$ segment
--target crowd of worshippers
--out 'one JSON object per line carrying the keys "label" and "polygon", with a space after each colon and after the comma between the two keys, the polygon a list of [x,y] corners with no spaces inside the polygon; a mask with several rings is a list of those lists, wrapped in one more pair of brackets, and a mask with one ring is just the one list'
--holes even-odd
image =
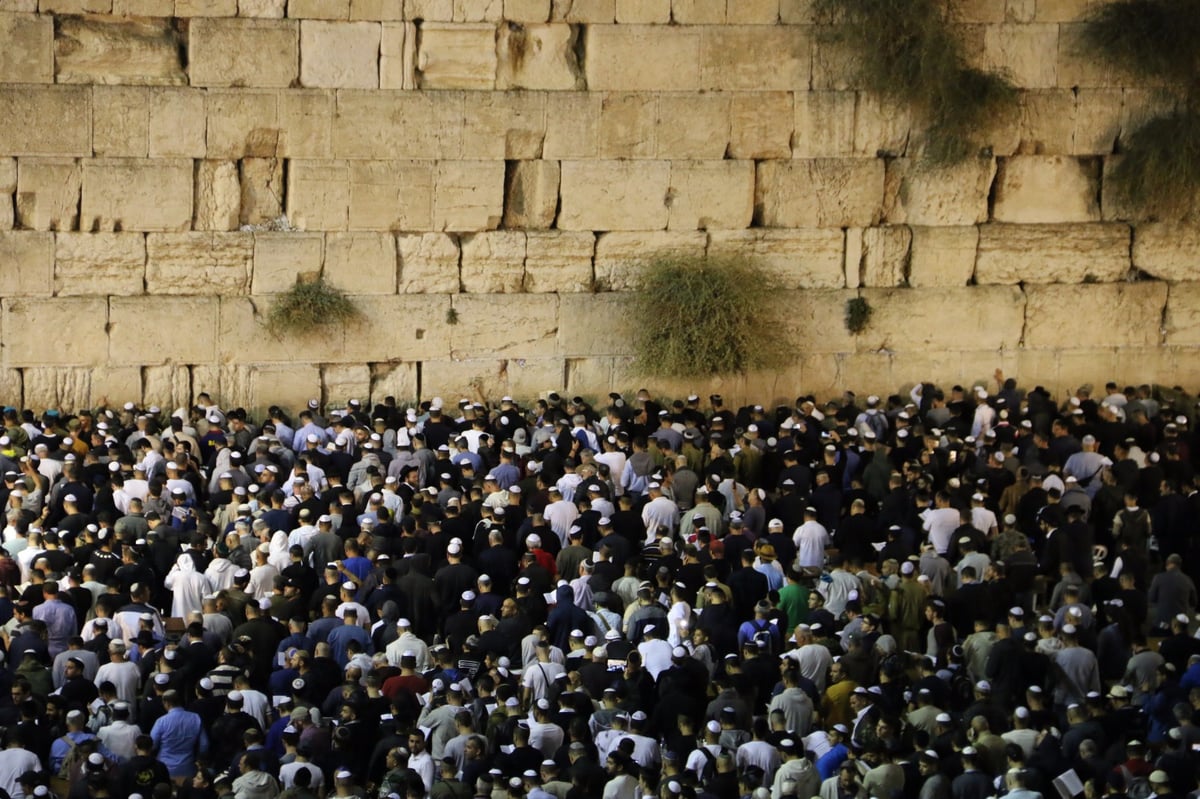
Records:
{"label": "crowd of worshippers", "polygon": [[720,396],[659,402],[645,390],[596,404],[552,393],[524,408],[507,395],[496,402],[349,403],[333,411],[314,399],[295,415],[275,406],[259,421],[204,394],[173,413],[128,404],[73,412],[5,409],[0,459],[5,526],[0,555],[0,796],[119,797],[373,797],[407,799],[989,799],[1177,797],[1196,793],[1200,744],[1200,640],[1193,636],[1200,544],[1193,398],[1177,388],[1085,386],[1062,398],[996,373],[994,386],[917,386],[902,394],[726,408]]}

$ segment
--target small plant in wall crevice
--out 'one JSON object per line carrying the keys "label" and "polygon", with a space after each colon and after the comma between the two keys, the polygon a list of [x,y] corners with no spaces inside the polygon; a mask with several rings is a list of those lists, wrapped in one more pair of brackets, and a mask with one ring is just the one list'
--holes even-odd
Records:
{"label": "small plant in wall crevice", "polygon": [[865,297],[855,297],[846,301],[845,314],[845,325],[849,332],[856,335],[863,332],[867,327],[874,310]]}
{"label": "small plant in wall crevice", "polygon": [[299,280],[287,290],[276,297],[268,313],[265,324],[268,330],[276,336],[291,335],[301,335],[311,332],[326,332],[331,329],[349,325],[361,320],[362,312],[344,292],[325,281],[322,276],[312,280]]}

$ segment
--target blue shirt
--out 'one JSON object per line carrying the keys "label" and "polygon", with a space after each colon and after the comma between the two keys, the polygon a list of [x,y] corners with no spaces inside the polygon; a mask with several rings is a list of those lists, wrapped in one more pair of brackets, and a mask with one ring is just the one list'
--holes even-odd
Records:
{"label": "blue shirt", "polygon": [[118,760],[117,756],[109,750],[98,740],[96,735],[85,731],[66,732],[66,735],[55,739],[51,747],[49,764],[51,773],[57,773],[70,752],[74,747],[62,739],[69,738],[76,746],[86,741],[96,740],[97,751],[109,761],[114,763]]}
{"label": "blue shirt", "polygon": [[820,775],[822,780],[835,776],[839,767],[848,758],[848,749],[844,744],[840,743],[833,747],[816,761],[816,767]]}
{"label": "blue shirt", "polygon": [[343,668],[347,665],[349,658],[346,650],[351,640],[360,642],[363,653],[370,654],[371,644],[369,634],[356,624],[343,624],[330,632],[327,641],[331,648],[334,660]]}
{"label": "blue shirt", "polygon": [[172,708],[155,722],[150,733],[156,747],[158,760],[165,764],[171,777],[189,777],[195,775],[195,763],[197,756],[208,752],[209,742],[201,718],[198,714],[179,708]]}

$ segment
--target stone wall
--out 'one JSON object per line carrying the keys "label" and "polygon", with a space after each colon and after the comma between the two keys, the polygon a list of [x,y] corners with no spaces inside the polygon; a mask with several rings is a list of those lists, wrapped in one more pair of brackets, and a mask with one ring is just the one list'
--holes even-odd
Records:
{"label": "stone wall", "polygon": [[[913,159],[920,137],[907,112],[854,87],[845,57],[817,36],[807,0],[0,0],[0,365],[6,402],[75,407],[106,397],[175,405],[203,390],[249,408],[280,400],[518,394],[556,390],[593,396],[647,385],[670,395],[717,389],[732,398],[780,399],[842,388],[884,392],[921,378],[961,382],[987,379],[995,368],[1056,389],[1107,378],[1194,384],[1200,373],[1192,354],[1200,339],[1199,229],[1134,222],[1104,189],[1122,141],[1148,115],[1170,105],[1168,93],[1129,81],[1083,56],[1075,44],[1082,16],[1097,0],[955,0],[962,34],[982,66],[1005,69],[1022,90],[1019,110],[989,133],[995,157],[933,173]],[[794,362],[782,371],[709,382],[648,380],[633,361],[626,307],[646,257],[659,253],[746,253],[770,268],[788,321],[778,333],[795,348]],[[333,336],[276,340],[261,327],[274,294],[315,273],[349,292],[364,311],[363,323]],[[844,300],[860,294],[876,309],[868,330],[852,336],[843,327]]]}

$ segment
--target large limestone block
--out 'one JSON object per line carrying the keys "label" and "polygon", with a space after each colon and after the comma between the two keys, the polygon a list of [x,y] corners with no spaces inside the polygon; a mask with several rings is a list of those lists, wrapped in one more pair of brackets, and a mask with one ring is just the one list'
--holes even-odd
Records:
{"label": "large limestone block", "polygon": [[454,0],[404,0],[404,18],[408,20],[418,20],[440,22],[449,22],[453,20]]}
{"label": "large limestone block", "polygon": [[1016,347],[1020,343],[1026,316],[1026,300],[1020,289],[1015,287],[976,287],[961,288],[895,289],[863,289],[862,294],[874,311],[867,329],[858,337],[860,350],[886,349],[894,351],[974,348],[992,351]]}
{"label": "large limestone block", "polygon": [[342,347],[331,361],[345,363],[397,360],[406,361],[421,361],[437,358],[448,358],[450,354],[451,328],[447,321],[447,314],[450,308],[450,296],[428,294],[423,296],[411,295],[372,295],[353,298],[363,313],[364,321],[355,331],[346,331]]}
{"label": "large limestone block", "polygon": [[142,370],[138,367],[112,367],[105,365],[92,370],[90,382],[91,396],[90,405],[98,405],[106,399],[110,408],[113,404],[122,405],[129,400],[140,404],[142,397]]}
{"label": "large limestone block", "polygon": [[1079,159],[1061,156],[1015,156],[1000,160],[997,175],[997,186],[993,211],[995,221],[1032,224],[1043,223],[1100,221],[1100,209],[1098,201],[1100,173],[1100,162],[1095,159]]}
{"label": "large limestone block", "polygon": [[1144,223],[1134,228],[1132,255],[1133,266],[1142,271],[1157,278],[1170,281],[1187,281],[1200,279],[1200,229],[1195,226],[1166,223]]}
{"label": "large limestone block", "polygon": [[18,174],[16,198],[16,219],[22,227],[38,230],[73,230],[78,228],[79,201],[82,178],[79,162],[73,159],[45,159],[23,158],[18,160]]}
{"label": "large limestone block", "polygon": [[249,86],[264,87],[289,87],[299,76],[299,23],[291,20],[278,20],[235,18],[200,18],[192,21],[189,28],[189,72],[191,85],[213,87]]}
{"label": "large limestone block", "polygon": [[240,181],[241,205],[240,223],[252,225],[264,224],[283,215],[284,183],[284,163],[282,159],[246,158],[241,162]]}
{"label": "large limestone block", "polygon": [[144,235],[136,233],[59,233],[55,239],[54,262],[54,292],[56,296],[101,296],[105,295],[124,296],[141,295],[144,289],[146,254]]}
{"label": "large limestone block", "polygon": [[732,24],[747,24],[774,25],[779,22],[780,14],[780,0],[727,0],[727,21]]}
{"label": "large limestone block", "polygon": [[25,403],[32,408],[58,408],[71,412],[89,407],[92,393],[91,380],[93,369],[87,366],[76,368],[64,368],[60,366],[27,368],[22,371],[21,385]]}
{"label": "large limestone block", "polygon": [[503,0],[453,0],[452,17],[454,22],[499,22],[503,17]]}
{"label": "large limestone block", "polygon": [[[303,406],[307,399],[320,394],[320,379],[319,368],[316,364],[292,363],[280,365],[260,365],[256,363],[243,365],[239,364],[231,367],[245,373],[242,382],[245,386],[244,405],[261,411],[275,404],[296,408]],[[222,373],[222,386],[227,381]]]}
{"label": "large limestone block", "polygon": [[798,352],[841,353],[855,351],[855,338],[844,326],[845,303],[858,293],[854,291],[839,289],[818,289],[811,290],[780,292],[774,299],[774,307],[769,309],[777,323],[776,329],[781,340]]}
{"label": "large limestone block", "polygon": [[762,224],[769,227],[824,227],[869,226],[879,221],[884,191],[885,165],[882,159],[855,158],[851,159],[801,159],[786,161],[764,161],[759,164],[754,203],[761,209]]}
{"label": "large limestone block", "polygon": [[[307,333],[277,336],[264,326],[275,301],[275,297],[256,297],[220,296],[219,301],[219,310],[217,322],[217,336],[218,358],[222,363],[243,362],[251,357],[257,362],[297,362],[297,345],[308,347],[321,340],[318,335]],[[343,343],[340,328],[327,349],[335,349]],[[247,347],[247,342],[254,342],[252,347]]]}
{"label": "large limestone block", "polygon": [[371,396],[373,401],[377,402],[389,396],[395,397],[401,405],[412,403],[418,399],[417,364],[411,363],[384,362],[370,364],[371,374]]}
{"label": "large limestone block", "polygon": [[590,296],[586,295],[565,296],[561,298],[560,309],[561,321],[558,332],[558,349],[560,354],[570,357],[613,355],[628,355],[633,353],[633,328],[631,322],[633,296],[626,293],[605,293]]}
{"label": "large limestone block", "polygon": [[[92,365],[106,362],[108,338],[105,328],[107,323],[107,300],[103,298],[65,298],[43,299],[7,297],[2,300],[4,337],[0,344],[4,364],[8,366],[51,366]],[[70,326],[64,326],[64,320],[70,320]],[[47,342],[56,342],[56,346],[47,346]]]}
{"label": "large limestone block", "polygon": [[702,26],[700,62],[700,88],[718,90],[778,90],[785,91],[809,89],[811,69],[811,44],[807,29],[783,26],[767,27],[759,25]]}
{"label": "large limestone block", "polygon": [[88,230],[180,231],[189,229],[192,219],[193,164],[189,159],[95,159],[84,162],[81,210],[81,229]]}
{"label": "large limestone block", "polygon": [[550,0],[505,0],[503,18],[513,22],[524,23],[545,23],[549,18],[551,4]]}
{"label": "large limestone block", "polygon": [[16,191],[17,183],[17,162],[15,158],[7,157],[0,157],[0,194],[11,194]]}
{"label": "large limestone block", "polygon": [[219,300],[215,297],[114,297],[109,300],[109,362],[120,365],[147,365],[169,363],[204,363],[213,361],[216,356],[216,334]]}
{"label": "large limestone block", "polygon": [[913,124],[911,109],[904,105],[872,93],[862,92],[858,94],[854,115],[854,151],[860,155],[873,156],[885,155],[894,157],[903,155],[907,151]]}
{"label": "large limestone block", "polygon": [[1044,89],[1022,92],[1019,98],[1020,115],[1019,132],[1019,153],[1024,154],[1072,154],[1078,110],[1076,93],[1068,89]]}
{"label": "large limestone block", "polygon": [[310,279],[320,275],[324,258],[324,236],[318,233],[312,234],[293,232],[264,232],[254,234],[253,274],[250,293],[256,295],[282,292],[287,290],[301,278]]}
{"label": "large limestone block", "polygon": [[[173,408],[190,405],[192,397],[191,386],[191,368],[186,364],[167,363],[163,365],[146,366],[141,369],[141,383],[143,402],[157,404],[162,407]],[[213,307],[214,319],[209,325],[215,325],[215,307]]]}
{"label": "large limestone block", "polygon": [[350,12],[350,0],[288,0],[287,17],[292,18],[328,20],[345,20],[349,18]]}
{"label": "large limestone block", "polygon": [[1158,282],[1120,283],[1108,284],[1027,286],[1026,326],[1023,343],[1026,348],[1039,349],[1063,347],[1063,342],[1097,342],[1097,324],[1102,325],[1104,343],[1113,346],[1157,346],[1161,341],[1162,317],[1167,298],[1167,284]]}
{"label": "large limestone block", "polygon": [[753,157],[745,153],[757,148],[768,147],[775,134],[766,132],[753,124],[750,117],[743,116],[739,130],[739,153],[731,150],[730,96],[723,93],[663,93],[658,95],[658,115],[654,136],[657,146],[656,157],[664,159],[719,159],[724,157],[726,152],[739,157]]}
{"label": "large limestone block", "polygon": [[373,89],[379,87],[379,63],[381,32],[381,24],[369,22],[330,22],[305,19],[300,28],[300,79],[303,86],[315,88],[352,88]]}
{"label": "large limestone block", "polygon": [[674,230],[739,229],[749,227],[754,213],[755,170],[753,161],[724,160],[720,161],[672,161],[668,228]]}
{"label": "large limestone block", "polygon": [[350,5],[350,20],[391,21],[404,20],[403,0],[351,0]]}
{"label": "large limestone block", "polygon": [[380,89],[402,89],[409,90],[416,89],[417,28],[414,22],[388,22],[382,24],[380,68]]}
{"label": "large limestone block", "polygon": [[561,169],[561,195],[558,228],[565,230],[660,230],[666,227],[669,215],[667,204],[671,170],[669,162],[653,161],[638,162],[626,161],[563,161]]}
{"label": "large limestone block", "polygon": [[599,124],[603,95],[598,91],[588,92],[551,92],[546,99],[546,132],[543,157],[549,159],[572,158],[591,159],[597,157],[599,152]]}
{"label": "large limestone block", "polygon": [[518,161],[508,166],[506,170],[503,227],[509,229],[548,229],[553,225],[557,209],[559,193],[560,167],[557,161],[535,160],[531,161]]}
{"label": "large limestone block", "polygon": [[505,166],[501,161],[442,161],[437,164],[434,198],[434,227],[440,230],[469,232],[494,229],[499,226],[503,213]]}
{"label": "large limestone block", "polygon": [[496,89],[575,90],[583,88],[583,76],[576,53],[578,28],[567,24],[523,24],[510,23],[500,26],[496,45],[498,66],[496,80]]}
{"label": "large limestone block", "polygon": [[1122,121],[1126,113],[1125,100],[1126,92],[1115,89],[1080,89],[1076,94],[1076,122],[1072,143],[1071,153],[1079,155],[1105,155],[1113,152],[1122,129]]}
{"label": "large limestone block", "polygon": [[[1002,24],[986,26],[984,30],[983,48],[976,59],[984,69],[991,71],[1004,70],[1015,85],[1024,88],[1048,88],[1057,86],[1057,65],[1055,55],[1058,46],[1059,28],[1058,24]],[[994,7],[1001,4],[988,2]]]}
{"label": "large limestone block", "polygon": [[701,72],[702,35],[700,26],[674,27],[594,24],[587,26],[585,37],[585,69],[587,86],[591,91],[610,90],[642,91],[659,90],[694,90],[702,87]]}
{"label": "large limestone block", "polygon": [[[147,88],[118,86],[96,86],[93,91],[95,111],[92,123],[93,148],[95,156],[144,158],[149,154],[150,92]],[[203,113],[200,120],[203,126]]]}
{"label": "large limestone block", "polygon": [[332,121],[334,154],[339,157],[360,159],[439,158],[457,158],[462,155],[461,146],[464,124],[463,95],[453,92],[380,92],[340,91],[337,96],[336,113]]}
{"label": "large limestone block", "polygon": [[742,231],[710,231],[708,253],[712,256],[746,257],[766,272],[778,289],[814,288],[843,288],[845,281],[843,266],[844,236],[840,229],[810,229],[788,230],[754,229]]}
{"label": "large limestone block", "polygon": [[540,231],[527,233],[524,291],[537,293],[558,292],[565,294],[591,291],[593,287],[593,259],[595,239],[591,232]]}
{"label": "large limestone block", "polygon": [[237,163],[232,161],[203,160],[196,165],[194,230],[230,231],[238,228],[241,210],[241,193]]}
{"label": "large limestone block", "polygon": [[286,0],[238,0],[238,16],[244,17],[280,19],[286,15]]}
{"label": "large limestone block", "polygon": [[175,5],[174,15],[178,17],[230,17],[237,16],[237,0],[176,0]]}
{"label": "large limestone block", "polygon": [[204,158],[207,153],[207,125],[205,107],[206,93],[202,90],[186,88],[157,88],[149,90],[148,125],[148,152],[151,157],[177,157]]}
{"label": "large limestone block", "polygon": [[287,178],[287,214],[292,225],[302,230],[343,230],[348,229],[350,197],[350,166],[345,162],[320,162],[297,160],[291,163]]}
{"label": "large limestone block", "polygon": [[791,142],[795,116],[793,96],[790,92],[756,92],[735,94],[732,98],[730,115],[729,156],[734,158],[765,159],[785,159],[791,157]]}
{"label": "large limestone block", "polygon": [[868,228],[863,231],[863,245],[860,278],[862,286],[892,288],[906,285],[912,238],[911,230],[906,226],[885,226]]}
{"label": "large limestone block", "polygon": [[15,213],[12,195],[5,193],[0,193],[0,231],[10,230],[14,227]]}
{"label": "large limestone block", "polygon": [[5,297],[24,296],[50,296],[55,259],[53,234],[46,232],[20,231],[0,231],[0,251],[5,254],[0,260],[0,295]]}
{"label": "large limestone block", "polygon": [[361,402],[370,399],[371,385],[371,367],[367,364],[328,364],[321,368],[323,394],[328,402],[342,404],[353,398],[359,398]]}
{"label": "large limestone block", "polygon": [[362,233],[331,233],[326,236],[324,266],[324,276],[333,286],[350,294],[396,294],[398,264],[395,237],[390,234]]}
{"label": "large limestone block", "polygon": [[672,0],[672,17],[674,22],[684,25],[724,24],[726,19],[727,0]]}
{"label": "large limestone block", "polygon": [[152,234],[147,236],[147,262],[146,277],[147,291],[152,294],[233,296],[247,293],[249,287],[255,238],[249,233],[221,233],[191,232]]}
{"label": "large limestone block", "polygon": [[664,24],[671,21],[671,0],[616,0],[616,22],[620,24]]}
{"label": "large limestone block", "polygon": [[565,364],[562,358],[544,357],[527,359],[506,359],[430,360],[422,363],[422,387],[436,395],[490,397],[505,395],[533,398],[551,390],[561,390]]}
{"label": "large limestone block", "polygon": [[855,152],[857,93],[848,91],[797,91],[794,95],[794,107],[795,113],[792,155],[797,158],[837,157],[849,155]]}
{"label": "large limestone block", "polygon": [[[1056,72],[1058,86],[1063,88],[1086,87],[1106,87],[1119,86],[1125,76],[1108,59],[1097,58],[1095,52],[1084,42],[1083,33],[1086,23],[1064,23],[1059,26]],[[1144,83],[1150,81],[1143,78]]]}
{"label": "large limestone block", "polygon": [[451,24],[428,22],[422,25],[417,58],[418,84],[421,89],[456,89],[489,90],[495,88],[497,68],[496,25],[487,23],[457,23]]}
{"label": "large limestone block", "polygon": [[937,287],[965,287],[974,275],[979,237],[979,229],[972,225],[937,227],[913,226],[908,281],[909,286],[916,288]]}
{"label": "large limestone block", "polygon": [[1021,225],[989,224],[980,227],[979,249],[975,272],[975,283],[986,284],[1113,282],[1124,279],[1130,271],[1130,229],[1124,224],[1062,225]]}
{"label": "large limestone block", "polygon": [[559,323],[559,296],[552,294],[517,294],[498,296],[459,294],[452,297],[452,305],[458,316],[458,322],[449,329],[451,356],[456,359],[491,357],[531,358],[552,356],[556,354]]}
{"label": "large limestone block", "polygon": [[354,162],[349,167],[349,193],[348,226],[350,230],[374,230],[387,231],[428,229],[433,223],[434,187],[434,165],[429,162]]}
{"label": "large limestone block", "polygon": [[426,233],[422,234],[402,234],[396,237],[399,257],[399,277],[398,290],[400,294],[445,294],[459,291],[460,285],[459,267],[460,259],[459,246],[453,237],[443,233]]}
{"label": "large limestone block", "polygon": [[86,87],[61,87],[9,86],[0,85],[0,118],[8,120],[22,120],[21,124],[0,125],[0,151],[8,155],[89,156],[91,147],[91,90]]}
{"label": "large limestone block", "polygon": [[888,161],[884,205],[884,221],[893,224],[925,225],[932,226],[978,224],[988,219],[988,198],[996,168],[994,159],[973,159],[951,167],[935,168],[911,159],[903,158]]}
{"label": "large limestone block", "polygon": [[[1200,344],[1200,283],[1192,282],[1180,282],[1170,284],[1166,307],[1165,322],[1165,343],[1171,345],[1182,345],[1192,347]],[[1189,354],[1189,358],[1193,356],[1194,352]]]}
{"label": "large limestone block", "polygon": [[594,266],[597,288],[601,291],[626,291],[639,289],[644,267],[659,258],[693,260],[702,260],[707,246],[707,237],[704,232],[680,231],[663,232],[643,233],[639,232],[629,233],[619,232],[603,234],[596,238]]}
{"label": "large limestone block", "polygon": [[[546,94],[538,92],[495,92],[491,93],[472,93],[464,97],[464,114],[461,126],[461,152],[463,157],[477,159],[500,159],[515,160],[541,158],[546,128]],[[448,135],[446,142],[447,148],[454,143]]]}
{"label": "large limestone block", "polygon": [[506,230],[464,235],[461,240],[461,285],[463,290],[470,293],[489,294],[519,293],[523,290],[526,250],[526,233]]}
{"label": "large limestone block", "polygon": [[575,23],[598,24],[612,24],[615,20],[615,8],[616,0],[552,0],[551,7],[551,20]]}
{"label": "large limestone block", "polygon": [[658,115],[656,95],[634,92],[604,94],[601,108],[599,133],[600,139],[600,157],[605,158],[652,158],[656,149],[655,135]]}
{"label": "large limestone block", "polygon": [[34,14],[12,13],[1,13],[0,18],[0,83],[54,83],[54,60],[53,47],[54,33],[53,18],[48,15],[39,16]]}
{"label": "large limestone block", "polygon": [[188,78],[180,59],[181,43],[177,32],[168,18],[113,21],[109,19],[68,17],[60,20],[55,37],[55,60],[57,83],[164,85],[185,85]]}
{"label": "large limestone block", "polygon": [[0,0],[0,12],[11,13],[32,13],[38,11],[38,0]]}
{"label": "large limestone block", "polygon": [[845,288],[858,289],[862,284],[863,236],[863,228],[848,228],[845,232],[844,257]]}

